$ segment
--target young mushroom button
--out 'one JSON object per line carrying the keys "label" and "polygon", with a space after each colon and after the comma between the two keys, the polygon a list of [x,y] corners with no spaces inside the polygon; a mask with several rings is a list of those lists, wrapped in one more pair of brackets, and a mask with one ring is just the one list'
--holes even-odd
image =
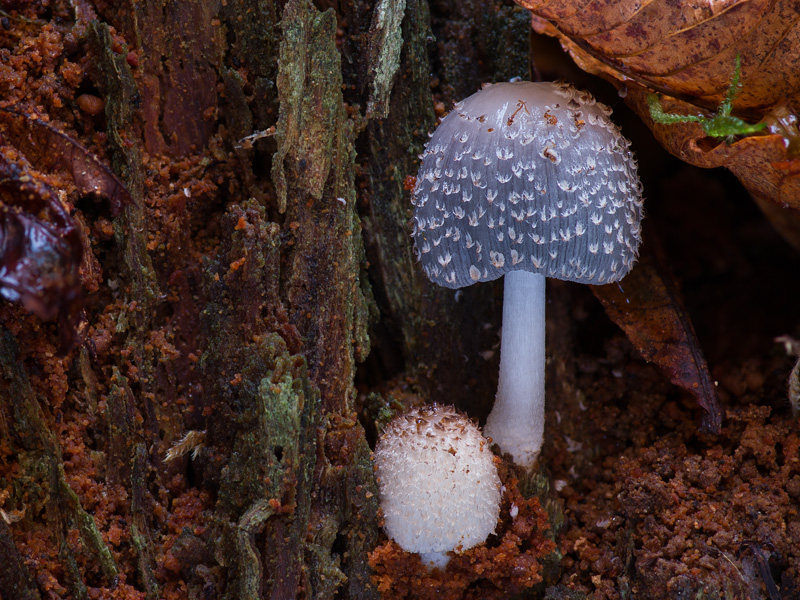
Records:
{"label": "young mushroom button", "polygon": [[472,422],[449,406],[433,405],[414,409],[396,418],[388,425],[375,450],[375,457],[385,532],[406,551],[420,554],[424,564],[442,568],[449,562],[448,551],[461,552],[482,543],[495,529],[499,514],[501,494],[501,484],[489,445]]}
{"label": "young mushroom button", "polygon": [[496,402],[483,430],[520,465],[531,466],[541,449],[544,425],[544,338],[545,276],[595,285],[621,280],[635,263],[641,238],[642,198],[636,162],[626,139],[609,119],[610,109],[568,84],[519,82],[492,84],[457,104],[442,121],[425,147],[414,193],[413,236],[416,252],[428,277],[437,284],[454,289],[505,276],[500,372]]}

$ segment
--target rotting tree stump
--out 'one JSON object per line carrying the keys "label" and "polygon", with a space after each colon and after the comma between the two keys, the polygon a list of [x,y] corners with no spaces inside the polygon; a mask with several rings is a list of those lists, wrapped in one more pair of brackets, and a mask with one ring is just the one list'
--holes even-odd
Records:
{"label": "rotting tree stump", "polygon": [[[133,199],[112,222],[104,208],[62,176],[63,202],[80,225],[84,255],[79,271],[85,293],[76,346],[60,354],[58,324],[43,322],[12,302],[0,304],[0,495],[0,589],[4,598],[375,598],[366,557],[378,540],[377,500],[368,440],[374,441],[374,419],[392,400],[379,392],[399,383],[429,401],[449,402],[486,412],[496,367],[478,354],[495,340],[482,324],[497,320],[491,285],[466,291],[462,298],[429,285],[415,263],[407,224],[410,204],[405,185],[435,119],[434,91],[449,100],[474,91],[480,82],[527,76],[529,16],[521,9],[484,2],[433,5],[434,39],[429,5],[423,1],[343,2],[326,9],[305,0],[199,2],[34,3],[4,15],[2,37],[11,58],[4,65],[4,101],[24,111],[35,111],[113,167]],[[4,161],[20,160],[7,150]]]}

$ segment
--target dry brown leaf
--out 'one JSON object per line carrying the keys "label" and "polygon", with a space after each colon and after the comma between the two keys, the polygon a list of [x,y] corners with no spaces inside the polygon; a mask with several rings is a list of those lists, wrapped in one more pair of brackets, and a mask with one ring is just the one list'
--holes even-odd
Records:
{"label": "dry brown leaf", "polygon": [[798,59],[800,44],[800,5],[794,0],[709,0],[703,2],[689,2],[685,0],[619,0],[570,0],[550,1],[518,0],[519,4],[534,13],[534,28],[541,32],[559,37],[582,68],[590,72],[604,73],[621,82],[629,80],[708,108],[717,107],[728,86],[736,54],[741,53],[743,89],[737,99],[737,107],[748,110],[766,110],[785,99],[792,101],[800,98],[800,65]]}
{"label": "dry brown leaf", "polygon": [[693,395],[705,412],[702,422],[702,430],[712,433],[720,433],[724,413],[703,354],[677,288],[671,277],[652,255],[645,255],[620,285],[590,286],[594,294],[602,303],[607,313],[623,330],[645,359],[654,363],[668,376],[673,383]]}
{"label": "dry brown leaf", "polygon": [[[794,106],[800,106],[800,3],[795,0],[707,0],[699,3],[682,0],[590,0],[516,0],[533,13],[533,29],[558,38],[581,68],[612,81],[666,149],[688,163],[702,167],[724,166],[730,169],[756,198],[790,210],[779,218],[789,222],[784,231],[796,230],[800,221],[800,138]],[[729,143],[708,137],[697,123],[658,125],[651,121],[646,94],[659,91],[664,112],[713,115],[729,87],[737,53],[742,57],[741,89],[734,102],[734,114],[754,123],[763,118],[769,126],[765,133]],[[800,237],[789,238],[800,248]]]}

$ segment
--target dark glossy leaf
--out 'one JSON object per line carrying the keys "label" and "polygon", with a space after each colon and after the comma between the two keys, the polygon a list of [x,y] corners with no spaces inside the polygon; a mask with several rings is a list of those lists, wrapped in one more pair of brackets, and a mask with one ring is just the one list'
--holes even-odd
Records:
{"label": "dark glossy leaf", "polygon": [[40,220],[16,208],[3,207],[0,211],[0,295],[8,300],[21,302],[27,309],[44,319],[53,319],[61,308],[72,303],[81,296],[78,273],[82,250],[76,229],[60,230],[52,224]]}
{"label": "dark glossy leaf", "polygon": [[52,188],[32,175],[22,157],[16,157],[18,162],[11,162],[7,154],[15,152],[9,148],[0,155],[0,198],[2,202],[0,209],[0,295],[8,300],[21,302],[27,309],[44,319],[52,319],[64,307],[76,301],[81,295],[78,271],[82,258],[82,247],[75,223],[66,211]]}

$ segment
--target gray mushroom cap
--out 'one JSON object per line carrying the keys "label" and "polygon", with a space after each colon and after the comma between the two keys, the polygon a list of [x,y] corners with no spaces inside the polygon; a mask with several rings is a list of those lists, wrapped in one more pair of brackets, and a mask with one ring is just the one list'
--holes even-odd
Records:
{"label": "gray mushroom cap", "polygon": [[492,84],[457,104],[441,122],[425,148],[413,196],[413,234],[416,252],[429,279],[440,285],[456,289],[480,281],[491,281],[510,271],[521,269],[565,280],[596,284],[615,282],[626,275],[635,262],[641,238],[642,200],[636,162],[627,141],[609,118],[610,109],[568,84],[520,82]]}

